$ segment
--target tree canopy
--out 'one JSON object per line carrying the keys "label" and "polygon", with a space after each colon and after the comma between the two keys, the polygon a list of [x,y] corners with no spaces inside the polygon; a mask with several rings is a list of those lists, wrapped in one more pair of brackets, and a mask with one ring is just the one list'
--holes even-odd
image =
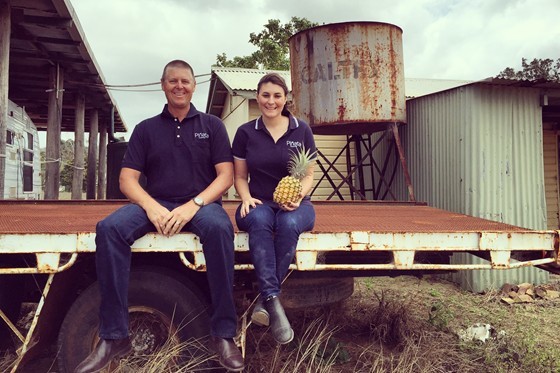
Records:
{"label": "tree canopy", "polygon": [[499,73],[496,77],[501,78],[536,81],[539,80],[543,80],[560,82],[560,58],[555,61],[549,58],[545,59],[533,59],[530,63],[527,58],[522,58],[522,69],[517,71],[514,68],[508,67]]}
{"label": "tree canopy", "polygon": [[254,33],[250,34],[249,42],[259,49],[248,56],[237,56],[232,59],[228,59],[225,53],[217,55],[216,65],[222,67],[231,67],[254,68],[277,70],[289,70],[290,66],[289,57],[289,46],[288,39],[297,32],[319,25],[316,23],[312,22],[305,18],[292,17],[290,22],[284,24],[278,19],[271,19],[264,25],[264,29],[258,34]]}

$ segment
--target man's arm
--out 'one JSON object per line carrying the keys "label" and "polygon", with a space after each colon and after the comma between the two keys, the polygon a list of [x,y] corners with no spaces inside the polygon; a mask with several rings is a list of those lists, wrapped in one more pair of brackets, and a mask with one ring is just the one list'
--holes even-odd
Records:
{"label": "man's arm", "polygon": [[[233,184],[233,162],[223,162],[215,165],[217,175],[213,182],[208,187],[198,194],[198,197],[204,200],[205,204],[211,203],[219,199]],[[196,213],[201,207],[197,206],[192,200],[172,210],[171,213],[171,218],[167,221],[162,233],[166,235],[172,235],[179,232],[183,227],[187,223],[193,218]]]}
{"label": "man's arm", "polygon": [[224,193],[233,185],[233,177],[234,173],[233,168],[233,162],[221,162],[223,163],[216,164],[215,167],[217,175],[214,181],[203,191],[197,196],[201,198],[207,203],[211,203],[221,198]]}
{"label": "man's arm", "polygon": [[121,170],[119,179],[120,189],[123,194],[133,203],[138,205],[144,209],[149,219],[160,234],[164,233],[164,228],[165,226],[171,218],[170,212],[147,193],[142,187],[139,182],[141,173],[139,171],[129,168],[123,167]]}

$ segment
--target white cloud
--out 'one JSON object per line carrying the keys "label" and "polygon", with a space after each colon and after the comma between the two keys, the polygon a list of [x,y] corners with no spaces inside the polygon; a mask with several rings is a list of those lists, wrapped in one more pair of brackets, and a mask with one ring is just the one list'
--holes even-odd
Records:
{"label": "white cloud", "polygon": [[[377,21],[395,24],[403,29],[403,41],[405,73],[406,77],[464,79],[480,79],[495,75],[508,66],[519,68],[521,58],[560,58],[560,29],[557,25],[560,12],[560,0],[359,0],[344,2],[337,0],[308,1],[286,0],[280,3],[272,3],[261,0],[163,0],[159,1],[139,0],[71,0],[88,41],[108,84],[138,84],[158,81],[164,64],[172,59],[181,58],[192,64],[196,74],[208,74],[217,54],[224,52],[230,57],[248,55],[256,49],[248,41],[250,32],[260,32],[270,18],[288,22],[292,16],[304,17],[319,24],[352,21]],[[118,92],[112,93],[129,128],[144,118],[157,114],[163,106],[165,96],[160,92],[144,93]],[[192,101],[200,109],[205,111],[208,83],[201,83]],[[199,82],[207,79],[200,77]]]}

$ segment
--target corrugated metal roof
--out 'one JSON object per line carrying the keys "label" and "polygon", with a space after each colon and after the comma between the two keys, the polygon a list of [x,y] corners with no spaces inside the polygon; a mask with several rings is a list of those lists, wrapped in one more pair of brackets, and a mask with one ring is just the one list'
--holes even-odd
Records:
{"label": "corrugated metal roof", "polygon": [[[405,94],[407,98],[413,98],[436,93],[466,85],[477,84],[525,87],[539,88],[560,89],[560,82],[544,81],[536,81],[496,78],[489,77],[481,80],[434,79],[420,78],[405,78]],[[286,81],[289,89],[291,90],[291,78],[290,71],[264,70],[240,68],[231,68],[213,67],[212,71],[224,84],[229,89],[230,93],[240,94],[246,91],[254,93],[258,82],[261,77],[270,72],[275,72],[280,74]]]}
{"label": "corrugated metal roof", "polygon": [[252,92],[253,96],[256,90],[257,85],[260,79],[265,75],[269,73],[277,73],[285,79],[289,89],[291,92],[291,82],[290,71],[264,70],[237,68],[213,68],[212,70],[224,83],[230,91],[239,94],[245,92],[245,91]]}
{"label": "corrugated metal roof", "polygon": [[528,80],[507,79],[503,78],[494,78],[490,77],[488,78],[472,82],[471,84],[479,84],[498,85],[502,86],[523,87],[539,88],[560,89],[560,82],[541,80],[532,81]]}
{"label": "corrugated metal roof", "polygon": [[[251,99],[256,97],[256,88],[259,80],[266,74],[271,72],[275,72],[279,74],[285,79],[289,89],[292,90],[290,71],[264,70],[255,69],[212,67],[212,86],[209,92],[207,103],[207,112],[219,116],[227,94],[240,96]],[[474,81],[463,80],[428,79],[410,78],[405,80],[405,94],[407,98],[418,97],[472,83]]]}
{"label": "corrugated metal roof", "polygon": [[[220,68],[214,67],[212,71],[224,84],[230,91],[239,94],[239,92],[249,91],[254,92],[260,78],[266,74],[271,72],[275,72],[281,75],[286,81],[289,89],[292,90],[290,71],[263,70],[239,68]],[[417,97],[453,88],[475,82],[471,80],[426,79],[418,78],[405,78],[405,91],[406,97]]]}
{"label": "corrugated metal roof", "polygon": [[407,98],[413,98],[422,96],[458,87],[475,82],[470,80],[457,80],[435,79],[411,78],[405,78],[405,94]]}

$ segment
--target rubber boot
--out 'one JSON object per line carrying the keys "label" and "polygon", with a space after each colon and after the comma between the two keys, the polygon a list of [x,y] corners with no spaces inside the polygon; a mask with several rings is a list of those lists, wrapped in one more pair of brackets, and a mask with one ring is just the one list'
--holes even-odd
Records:
{"label": "rubber boot", "polygon": [[259,326],[269,326],[269,314],[265,307],[264,306],[263,301],[261,296],[259,296],[255,304],[254,308],[252,312],[251,319],[253,323]]}
{"label": "rubber boot", "polygon": [[265,306],[270,316],[270,325],[273,336],[277,343],[282,344],[286,344],[292,341],[294,337],[294,332],[286,316],[283,308],[278,297],[272,296],[266,300]]}

